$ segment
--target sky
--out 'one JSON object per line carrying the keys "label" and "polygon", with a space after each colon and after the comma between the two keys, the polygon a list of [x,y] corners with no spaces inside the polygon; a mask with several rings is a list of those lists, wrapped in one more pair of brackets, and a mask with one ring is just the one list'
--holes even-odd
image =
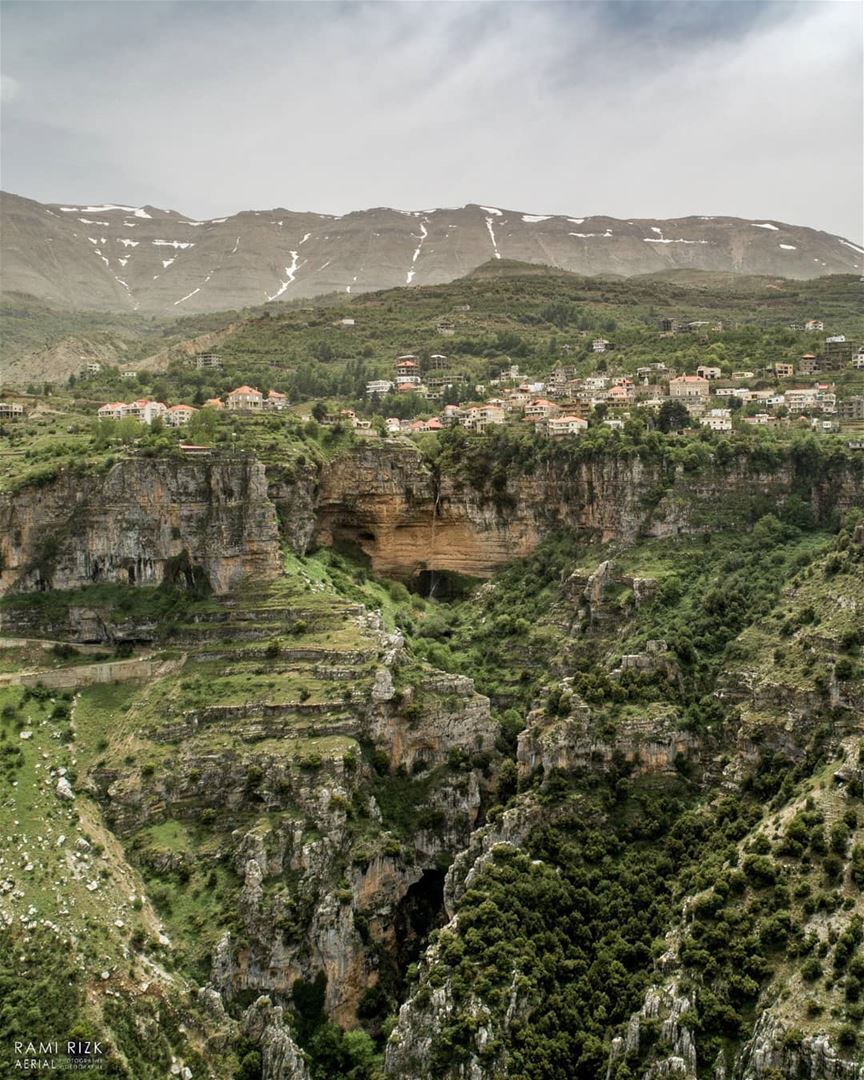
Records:
{"label": "sky", "polygon": [[5,190],[46,202],[148,204],[180,211],[199,219],[273,207],[338,214],[374,206],[420,209],[478,203],[533,213],[657,218],[704,214],[767,218],[820,228],[861,242],[862,227],[862,5],[855,0],[792,3],[755,0],[586,0],[582,2],[310,2],[11,0],[2,4],[0,181]]}

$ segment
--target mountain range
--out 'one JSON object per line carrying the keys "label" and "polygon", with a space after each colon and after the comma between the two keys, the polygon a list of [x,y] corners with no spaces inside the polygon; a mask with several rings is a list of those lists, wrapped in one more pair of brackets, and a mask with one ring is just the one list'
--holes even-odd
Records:
{"label": "mountain range", "polygon": [[864,249],[846,239],[811,228],[774,221],[699,215],[666,220],[542,215],[472,204],[460,208],[415,211],[375,208],[338,216],[285,210],[245,211],[229,217],[198,221],[180,213],[148,206],[44,204],[5,192],[0,198],[2,274],[0,284],[4,293],[26,293],[54,306],[105,311],[136,311],[172,315],[223,310],[334,293],[350,294],[393,287],[439,284],[454,280],[493,257],[549,265],[587,275],[634,275],[681,269],[734,272],[802,279],[841,273],[861,273]]}

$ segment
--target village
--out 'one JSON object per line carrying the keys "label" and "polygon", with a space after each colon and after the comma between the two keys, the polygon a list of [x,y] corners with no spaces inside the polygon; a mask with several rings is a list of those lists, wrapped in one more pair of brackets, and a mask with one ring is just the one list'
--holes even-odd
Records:
{"label": "village", "polygon": [[[508,422],[532,425],[537,433],[552,438],[577,435],[587,429],[590,421],[617,429],[633,416],[644,416],[650,427],[665,413],[667,429],[703,428],[726,433],[738,426],[804,425],[821,432],[839,431],[843,422],[864,422],[864,392],[838,394],[836,384],[820,377],[847,368],[864,372],[864,349],[840,335],[828,335],[820,353],[803,352],[796,363],[777,362],[756,370],[736,370],[725,376],[720,366],[703,362],[692,371],[677,372],[660,360],[625,372],[626,360],[611,340],[594,338],[590,349],[600,362],[592,375],[579,375],[575,366],[557,364],[540,377],[525,375],[517,364],[508,365],[486,383],[471,383],[442,352],[424,356],[408,352],[395,358],[390,376],[367,381],[363,407],[334,409],[318,401],[308,413],[281,392],[243,385],[197,406],[184,402],[169,405],[148,399],[104,403],[95,413],[100,420],[118,421],[127,417],[148,425],[157,419],[169,427],[182,427],[201,409],[224,410],[239,417],[300,409],[300,420],[353,428],[357,435],[416,434],[457,426],[476,433]],[[416,405],[412,417],[385,415],[393,398],[404,396]],[[188,361],[195,368],[222,368],[218,354],[203,352]],[[24,413],[21,405],[0,403],[0,419],[17,419]],[[671,320],[659,321],[661,336],[698,329],[692,325],[682,328]],[[810,331],[823,329],[821,320],[810,320],[800,328]]]}

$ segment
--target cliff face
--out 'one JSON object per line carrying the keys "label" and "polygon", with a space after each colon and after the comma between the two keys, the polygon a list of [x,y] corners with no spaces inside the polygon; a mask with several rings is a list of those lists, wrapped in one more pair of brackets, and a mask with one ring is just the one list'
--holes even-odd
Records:
{"label": "cliff face", "polygon": [[479,490],[451,472],[438,473],[412,446],[382,442],[366,444],[318,468],[310,464],[290,469],[242,458],[201,460],[132,459],[120,462],[103,475],[76,477],[64,472],[48,483],[0,498],[0,592],[76,588],[100,582],[154,585],[170,579],[190,585],[203,576],[215,593],[227,592],[247,576],[266,581],[277,572],[279,539],[300,554],[316,543],[347,545],[365,554],[376,573],[409,579],[425,571],[453,572],[478,577],[489,576],[512,559],[530,553],[547,532],[562,527],[591,540],[631,541],[640,536],[664,537],[733,527],[782,505],[793,496],[804,496],[819,519],[861,503],[864,480],[851,472],[835,474],[830,483],[802,480],[790,461],[770,471],[753,471],[741,460],[693,473],[613,455],[584,462],[551,463],[531,474],[514,474],[502,491]]}
{"label": "cliff face", "polygon": [[118,462],[106,474],[80,477],[65,472],[49,483],[0,497],[0,592],[79,588],[96,583],[156,585],[173,580],[190,585],[203,576],[215,592],[226,592],[247,576],[268,579],[278,571],[279,532],[274,504],[269,500],[264,466],[250,458],[208,462],[134,459]]}
{"label": "cliff face", "polygon": [[790,462],[771,471],[753,471],[740,461],[694,474],[679,468],[670,474],[659,464],[646,465],[637,458],[605,458],[557,467],[553,463],[530,475],[514,475],[504,490],[493,494],[475,489],[450,473],[439,475],[413,450],[403,446],[361,445],[350,455],[335,460],[323,471],[317,510],[319,540],[324,543],[348,543],[362,550],[378,573],[407,578],[426,570],[447,571],[483,578],[513,559],[530,553],[548,531],[562,527],[593,540],[631,541],[640,536],[664,537],[722,528],[735,528],[752,516],[779,508],[795,494],[808,498],[816,515],[825,519],[835,510],[858,504],[862,497],[862,481],[851,474],[839,474],[829,483],[803,483]]}

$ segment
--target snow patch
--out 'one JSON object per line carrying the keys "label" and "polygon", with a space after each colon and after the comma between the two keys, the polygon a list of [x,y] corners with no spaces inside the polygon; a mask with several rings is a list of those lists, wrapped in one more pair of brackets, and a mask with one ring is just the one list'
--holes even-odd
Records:
{"label": "snow patch", "polygon": [[601,238],[610,238],[614,235],[611,230],[607,229],[605,233],[589,233],[587,234],[575,232],[569,232],[568,235],[580,238],[590,238],[594,237]]}
{"label": "snow patch", "polygon": [[194,246],[194,242],[169,241],[157,239],[150,242],[155,246],[168,246],[177,249],[185,249]]}
{"label": "snow patch", "polygon": [[121,267],[125,267],[129,260],[129,256],[125,256],[127,257],[118,258],[118,262]]}
{"label": "snow patch", "polygon": [[490,216],[485,218],[486,225],[492,244],[494,256],[497,259],[502,258],[498,249],[493,226],[493,218]]}
{"label": "snow patch", "polygon": [[[267,301],[273,301],[283,294],[288,287],[292,284],[295,279],[298,268],[299,251],[294,250],[289,252],[292,257],[292,261],[291,265],[285,267],[286,276],[286,280],[280,283],[279,289],[272,295],[267,296]],[[308,238],[309,234],[307,234],[304,240]]]}
{"label": "snow patch", "polygon": [[779,231],[778,227],[770,223],[750,223],[752,227],[756,227],[773,231]]}
{"label": "snow patch", "polygon": [[[415,272],[415,266],[428,232],[425,221],[420,223],[420,237],[415,237],[419,242],[413,254],[410,268],[406,276],[406,285],[411,285]],[[494,244],[494,235],[493,237],[493,246]]]}
{"label": "snow patch", "polygon": [[134,247],[138,246],[140,242],[125,238],[118,238],[117,242],[121,244],[125,247]]}
{"label": "snow patch", "polygon": [[501,216],[502,212],[500,209],[483,206],[479,207],[486,213],[490,215],[497,216]]}
{"label": "snow patch", "polygon": [[857,252],[857,253],[864,254],[864,249],[846,240],[838,238],[839,242],[843,245]]}
{"label": "snow patch", "polygon": [[240,237],[237,235],[234,247],[230,253],[231,255],[236,254],[239,248],[240,241]]}
{"label": "snow patch", "polygon": [[658,227],[650,227],[652,232],[654,232],[661,236],[662,236],[662,230]]}
{"label": "snow patch", "polygon": [[114,275],[114,279],[124,288],[132,301],[133,309],[137,310],[139,307],[138,301],[134,300],[129,286],[125,280],[121,279],[116,275]]}
{"label": "snow patch", "polygon": [[95,224],[103,226],[110,226],[110,222],[106,221],[97,220],[84,218],[77,218],[81,223],[88,224]]}
{"label": "snow patch", "polygon": [[167,268],[174,263],[176,257],[172,257],[167,260],[162,260],[163,268]]}
{"label": "snow patch", "polygon": [[521,216],[524,223],[539,223],[550,219],[552,215],[528,215],[526,214]]}
{"label": "snow patch", "polygon": [[779,247],[784,250],[797,250],[797,246],[795,245],[779,243]]}
{"label": "snow patch", "polygon": [[686,244],[708,244],[709,240],[699,239],[695,240],[682,238],[676,239],[668,239],[653,237],[649,238],[643,238],[644,242],[663,244],[671,244],[675,243]]}
{"label": "snow patch", "polygon": [[177,301],[175,301],[173,306],[176,306],[182,303],[201,291],[201,288],[208,283],[214,271],[211,270],[202,282],[202,284]]}
{"label": "snow patch", "polygon": [[113,204],[107,204],[98,206],[72,207],[59,207],[62,212],[78,212],[83,213],[98,212],[102,213],[112,211],[121,211],[125,213],[129,213],[136,217],[150,219],[152,216],[143,209]]}
{"label": "snow patch", "polygon": [[567,218],[567,222],[577,225],[583,224],[586,219],[584,218]]}

